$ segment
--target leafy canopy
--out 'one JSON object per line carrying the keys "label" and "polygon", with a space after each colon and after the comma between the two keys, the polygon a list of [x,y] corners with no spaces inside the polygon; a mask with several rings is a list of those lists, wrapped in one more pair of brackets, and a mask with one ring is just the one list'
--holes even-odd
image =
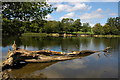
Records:
{"label": "leafy canopy", "polygon": [[4,18],[6,18],[10,20],[15,19],[24,21],[28,21],[37,19],[41,19],[45,18],[46,15],[53,12],[53,11],[57,9],[55,8],[53,8],[52,5],[48,4],[45,2],[4,2],[2,3],[3,11],[2,9],[3,17]]}

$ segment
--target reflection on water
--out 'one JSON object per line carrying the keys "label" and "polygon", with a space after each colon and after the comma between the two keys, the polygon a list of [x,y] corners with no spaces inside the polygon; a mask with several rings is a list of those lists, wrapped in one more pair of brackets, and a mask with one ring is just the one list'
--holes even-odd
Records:
{"label": "reflection on water", "polygon": [[14,40],[15,40],[18,46],[18,47],[29,50],[39,50],[46,49],[50,50],[66,52],[83,50],[87,49],[92,50],[101,50],[107,47],[107,46],[111,46],[112,48],[111,53],[104,53],[104,52],[92,54],[93,55],[88,56],[78,59],[70,60],[59,62],[44,63],[28,64],[20,69],[16,69],[12,70],[10,74],[11,74],[12,77],[24,78],[28,77],[26,78],[114,78],[118,77],[118,52],[120,51],[119,46],[120,48],[120,44],[119,42],[120,38],[102,38],[84,37],[44,37],[7,37],[3,37],[2,51],[3,55],[3,60],[6,55],[8,48],[11,48],[11,44],[12,45]]}
{"label": "reflection on water", "polygon": [[[11,70],[11,75],[14,79],[16,77],[19,78],[17,77],[24,78],[40,78],[38,77],[44,78],[48,78],[42,73],[38,73],[38,70],[41,70],[46,68],[55,63],[57,62],[51,62],[49,63],[39,63],[35,64],[37,63],[32,63],[28,64],[20,69],[16,69],[12,71]],[[17,74],[16,75],[16,73],[17,73]]]}

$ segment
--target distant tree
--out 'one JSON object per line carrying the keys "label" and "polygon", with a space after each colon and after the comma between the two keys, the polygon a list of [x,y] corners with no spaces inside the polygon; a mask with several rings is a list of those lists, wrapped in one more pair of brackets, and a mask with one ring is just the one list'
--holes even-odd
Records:
{"label": "distant tree", "polygon": [[100,23],[96,23],[98,24],[95,24],[92,30],[93,30],[94,34],[104,34],[104,31],[102,25]]}
{"label": "distant tree", "polygon": [[110,32],[111,30],[109,25],[107,24],[106,23],[103,27],[104,33],[105,35],[110,34]]}
{"label": "distant tree", "polygon": [[60,23],[57,21],[52,21],[51,24],[52,24],[51,27],[53,31],[51,32],[58,32],[56,33],[60,32]]}
{"label": "distant tree", "polygon": [[74,22],[74,20],[70,18],[63,18],[61,21],[63,27],[63,31],[68,32],[73,32],[74,30],[73,31],[74,28],[72,26]]}
{"label": "distant tree", "polygon": [[80,19],[76,19],[78,20],[75,20],[72,26],[74,27],[74,31],[80,31],[81,27],[82,28],[81,24]]}
{"label": "distant tree", "polygon": [[[110,30],[110,34],[119,34],[119,25],[120,23],[117,19],[117,18],[108,18],[107,23],[110,27],[111,31]],[[119,19],[120,18],[118,18],[118,19]]]}
{"label": "distant tree", "polygon": [[[120,35],[120,17],[116,17],[116,21],[115,19],[116,23],[115,24],[119,32]],[[119,3],[120,3],[120,2],[119,1]]]}
{"label": "distant tree", "polygon": [[52,26],[51,21],[48,21],[48,22],[44,24],[44,32],[47,33],[53,32],[53,29],[50,27]]}
{"label": "distant tree", "polygon": [[63,18],[61,22],[64,23],[66,23],[73,24],[74,20],[70,18]]}
{"label": "distant tree", "polygon": [[46,21],[48,22],[44,24],[44,32],[49,33],[56,33],[57,31],[57,33],[61,31],[61,26],[59,25],[61,25],[59,21]]}
{"label": "distant tree", "polygon": [[[31,21],[32,24],[36,24],[38,26],[37,31],[38,32],[42,33],[43,32],[44,24],[48,22],[45,20],[36,19],[36,20]],[[34,27],[34,26],[33,25],[33,27]]]}
{"label": "distant tree", "polygon": [[83,25],[81,31],[84,32],[90,32],[91,31],[91,27],[90,27],[89,23],[83,23]]}
{"label": "distant tree", "polygon": [[19,33],[20,34],[21,34],[21,30],[20,27],[22,26],[22,22],[17,20],[11,20],[3,19],[2,27],[3,31],[1,32],[4,34],[8,34],[6,35],[10,34],[14,34],[12,35],[16,34],[15,35]]}
{"label": "distant tree", "polygon": [[58,29],[59,27],[58,32],[61,33],[63,32],[63,25],[59,20],[57,23],[58,25]]}

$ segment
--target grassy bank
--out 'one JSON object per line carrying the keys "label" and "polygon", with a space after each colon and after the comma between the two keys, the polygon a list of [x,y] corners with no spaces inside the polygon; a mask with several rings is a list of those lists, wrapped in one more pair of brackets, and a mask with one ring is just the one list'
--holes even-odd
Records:
{"label": "grassy bank", "polygon": [[62,36],[75,36],[76,35],[78,37],[120,37],[120,35],[94,35],[93,33],[89,34],[85,33],[87,34],[78,33],[80,32],[76,33],[75,32],[73,33],[64,35],[63,33],[62,35],[58,33],[48,33],[50,34],[44,33],[23,33],[22,36],[37,36],[42,37],[53,36],[57,37]]}
{"label": "grassy bank", "polygon": [[71,32],[74,33],[83,35],[84,34],[93,35],[95,33],[89,32]]}
{"label": "grassy bank", "polygon": [[49,35],[46,33],[23,33],[22,36],[42,36],[40,37],[44,36],[42,37]]}
{"label": "grassy bank", "polygon": [[120,35],[93,35],[93,37],[120,37]]}

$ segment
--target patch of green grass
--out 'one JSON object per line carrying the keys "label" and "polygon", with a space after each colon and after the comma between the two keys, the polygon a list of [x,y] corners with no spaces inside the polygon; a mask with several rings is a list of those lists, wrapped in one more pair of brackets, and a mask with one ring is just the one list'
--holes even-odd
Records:
{"label": "patch of green grass", "polygon": [[94,35],[94,37],[120,37],[120,35]]}
{"label": "patch of green grass", "polygon": [[[54,36],[59,36],[59,33],[48,33],[50,34],[44,33],[23,33],[22,36],[30,36],[37,37],[41,37]],[[93,35],[93,37],[120,37],[120,35],[94,35],[94,33],[88,32],[73,32],[70,34],[75,34],[88,35]]]}
{"label": "patch of green grass", "polygon": [[72,33],[81,34],[90,34],[90,35],[95,33],[89,32],[82,32],[78,31],[80,32],[74,32]]}
{"label": "patch of green grass", "polygon": [[43,37],[49,35],[46,33],[23,33],[22,36],[39,36]]}

